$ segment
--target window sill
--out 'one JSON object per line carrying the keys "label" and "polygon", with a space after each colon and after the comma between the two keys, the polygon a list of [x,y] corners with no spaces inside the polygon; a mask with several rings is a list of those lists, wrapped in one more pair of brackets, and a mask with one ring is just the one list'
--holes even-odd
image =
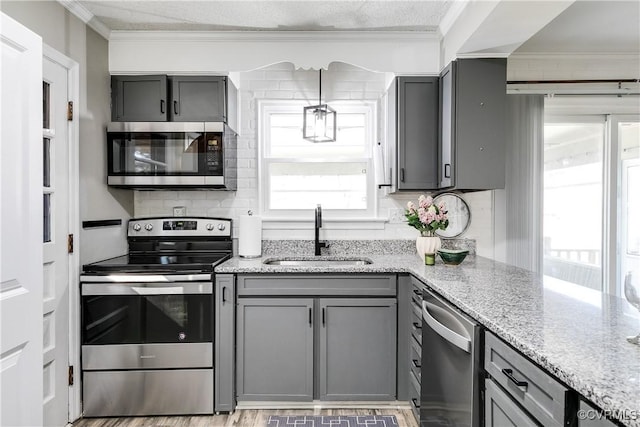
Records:
{"label": "window sill", "polygon": [[[386,218],[329,218],[323,217],[322,223],[322,229],[331,230],[383,230],[388,219]],[[314,227],[314,218],[295,218],[273,217],[263,217],[263,230],[307,230]]]}

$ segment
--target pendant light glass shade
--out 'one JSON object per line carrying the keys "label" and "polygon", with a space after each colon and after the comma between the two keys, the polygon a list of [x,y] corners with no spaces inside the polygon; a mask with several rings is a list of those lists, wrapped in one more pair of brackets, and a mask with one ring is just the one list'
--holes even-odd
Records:
{"label": "pendant light glass shade", "polygon": [[328,142],[335,141],[337,129],[336,124],[336,119],[337,115],[336,111],[327,105],[321,103],[321,90],[322,88],[321,71],[320,69],[319,100],[318,105],[304,107],[303,112],[303,138],[315,143],[320,142]]}

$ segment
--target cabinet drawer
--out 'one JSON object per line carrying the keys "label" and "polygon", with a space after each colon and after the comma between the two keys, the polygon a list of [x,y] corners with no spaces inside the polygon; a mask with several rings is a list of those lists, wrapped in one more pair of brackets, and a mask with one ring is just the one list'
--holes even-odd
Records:
{"label": "cabinet drawer", "polygon": [[421,345],[422,343],[422,322],[413,322],[411,326],[411,333],[412,339],[414,339],[417,343]]}
{"label": "cabinet drawer", "polygon": [[396,296],[396,275],[331,275],[327,274],[317,275],[263,275],[239,275],[237,281],[237,292],[239,296],[268,296],[273,295],[328,296]]}
{"label": "cabinet drawer", "polygon": [[422,353],[422,347],[420,343],[414,339],[410,337],[411,351],[416,353],[419,360],[421,359]]}
{"label": "cabinet drawer", "polygon": [[421,378],[421,354],[413,344],[416,341],[411,338],[412,344],[410,351],[410,359],[409,364],[411,372],[413,372],[418,379]]}
{"label": "cabinet drawer", "polygon": [[419,415],[420,401],[420,384],[418,380],[413,373],[410,373],[410,382],[411,384],[409,388],[409,399],[412,411],[415,417],[417,422],[419,423],[420,413]]}
{"label": "cabinet drawer", "polygon": [[488,331],[485,336],[485,368],[488,374],[510,395],[512,399],[520,404],[544,426],[563,426],[568,389],[548,374],[511,348]]}

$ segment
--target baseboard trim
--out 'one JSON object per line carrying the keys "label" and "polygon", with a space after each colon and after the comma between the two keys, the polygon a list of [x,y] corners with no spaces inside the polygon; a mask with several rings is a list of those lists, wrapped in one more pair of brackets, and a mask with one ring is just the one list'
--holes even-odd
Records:
{"label": "baseboard trim", "polygon": [[410,402],[399,401],[323,401],[316,400],[309,402],[273,402],[251,401],[237,401],[236,410],[245,409],[261,410],[274,409],[310,409],[314,410],[333,409],[396,409],[400,410],[405,409],[411,409]]}

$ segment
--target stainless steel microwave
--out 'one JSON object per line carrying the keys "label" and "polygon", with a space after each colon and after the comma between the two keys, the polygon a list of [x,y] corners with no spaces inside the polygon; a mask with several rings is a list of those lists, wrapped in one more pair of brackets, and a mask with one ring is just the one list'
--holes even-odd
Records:
{"label": "stainless steel microwave", "polygon": [[108,125],[107,136],[108,186],[141,189],[183,188],[237,190],[237,135],[225,123],[219,122],[113,122]]}

